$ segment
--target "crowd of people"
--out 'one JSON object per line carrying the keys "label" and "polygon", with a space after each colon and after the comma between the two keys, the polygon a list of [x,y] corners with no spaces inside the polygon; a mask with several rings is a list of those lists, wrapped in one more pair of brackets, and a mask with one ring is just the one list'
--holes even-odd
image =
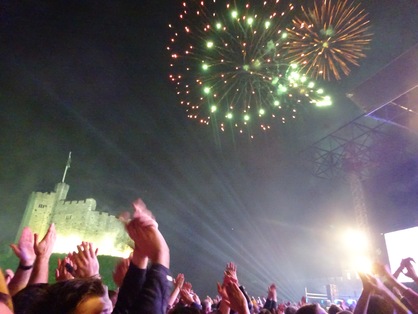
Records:
{"label": "crowd of people", "polygon": [[169,314],[189,313],[250,314],[260,313],[283,314],[317,314],[328,313],[332,314],[397,313],[418,313],[418,294],[397,280],[397,276],[402,272],[418,284],[418,279],[411,258],[405,258],[393,275],[387,266],[375,263],[373,274],[363,273],[359,274],[363,284],[363,290],[357,302],[348,306],[342,303],[331,305],[324,309],[319,304],[307,303],[304,297],[297,303],[278,303],[276,285],[270,284],[263,299],[250,297],[245,289],[239,282],[236,264],[231,262],[226,265],[222,282],[217,284],[218,295],[212,298],[208,296],[202,299],[193,291],[192,284],[186,281],[184,274],[177,274],[174,279],[170,273],[170,251],[166,241],[158,228],[157,222],[142,200],[138,199],[133,204],[133,213],[123,218],[128,233],[134,244],[133,252],[129,258],[123,259],[115,265],[113,272],[113,280],[118,288],[109,291],[100,276],[100,267],[97,257],[97,250],[92,243],[84,242],[77,246],[77,250],[58,260],[58,266],[55,271],[55,283],[48,283],[50,259],[56,238],[56,227],[52,223],[42,240],[28,228],[24,228],[17,244],[12,244],[11,248],[20,261],[14,273],[11,269],[0,271],[0,314],[14,313],[19,314],[88,314],[106,314],[110,313]]}

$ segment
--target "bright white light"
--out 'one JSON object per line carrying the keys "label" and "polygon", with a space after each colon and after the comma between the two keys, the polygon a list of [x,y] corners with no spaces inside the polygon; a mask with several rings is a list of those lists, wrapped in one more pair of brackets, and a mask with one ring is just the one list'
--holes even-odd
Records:
{"label": "bright white light", "polygon": [[[118,249],[114,245],[115,239],[110,236],[98,236],[94,239],[84,239],[85,241],[92,242],[95,248],[98,248],[98,254],[103,255],[119,257],[127,258],[133,250],[127,247]],[[77,251],[77,245],[80,245],[83,240],[80,236],[76,235],[70,235],[66,236],[58,234],[54,247],[54,253],[58,253],[65,254],[72,252]]]}
{"label": "bright white light", "polygon": [[347,246],[350,251],[354,253],[359,252],[364,252],[368,250],[369,248],[370,243],[369,239],[365,233],[359,230],[350,229],[348,230],[347,230],[343,236],[343,243]]}
{"label": "bright white light", "polygon": [[371,273],[372,269],[372,262],[369,257],[360,255],[359,256],[355,256],[353,257],[352,266],[355,271],[360,272],[367,273]]}

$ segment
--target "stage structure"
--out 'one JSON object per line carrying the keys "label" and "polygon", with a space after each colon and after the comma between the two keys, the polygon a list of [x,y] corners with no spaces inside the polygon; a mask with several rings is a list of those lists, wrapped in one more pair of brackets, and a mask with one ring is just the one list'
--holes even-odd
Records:
{"label": "stage structure", "polygon": [[[313,164],[313,174],[317,177],[329,179],[344,175],[349,171],[355,170],[362,181],[368,177],[370,169],[378,165],[382,158],[377,155],[382,153],[381,143],[386,143],[393,138],[393,134],[397,129],[406,130],[414,134],[418,134],[418,44],[410,49],[352,91],[346,95],[364,112],[360,116],[314,143],[306,152]],[[391,150],[399,150],[400,146],[396,146]],[[409,151],[402,151],[398,154],[407,153]],[[393,148],[386,145],[386,149]]]}
{"label": "stage structure", "polygon": [[41,192],[32,192],[29,198],[19,230],[16,237],[16,244],[20,236],[22,230],[25,226],[29,226],[33,232],[43,236],[47,231],[51,223],[55,224],[57,232],[57,239],[54,249],[54,253],[68,253],[77,250],[77,246],[83,241],[92,242],[99,250],[99,255],[105,255],[123,257],[129,256],[131,250],[131,242],[124,228],[124,225],[114,216],[104,212],[96,211],[96,199],[90,198],[83,200],[72,201],[66,199],[69,189],[69,185],[64,182],[67,171],[70,168],[71,152],[63,176],[62,181],[56,184],[54,191],[45,193]]}
{"label": "stage structure", "polygon": [[404,144],[402,136],[397,136],[406,130],[409,134],[418,135],[418,44],[407,51],[352,91],[347,96],[362,110],[363,114],[311,145],[305,153],[305,156],[309,156],[313,166],[313,175],[320,178],[331,179],[338,177],[347,177],[353,195],[356,221],[360,229],[368,229],[367,214],[362,186],[362,182],[367,179],[373,169],[385,163],[387,158],[405,159],[416,149]]}
{"label": "stage structure", "polygon": [[[311,145],[304,153],[311,163],[313,175],[320,178],[333,179],[340,177],[346,179],[352,194],[355,220],[359,230],[370,235],[367,209],[363,187],[363,183],[375,169],[395,160],[400,161],[410,158],[417,148],[408,137],[416,138],[418,131],[418,44],[407,51],[352,91],[347,96],[362,110],[363,114]],[[343,266],[344,271],[351,272],[347,267]]]}

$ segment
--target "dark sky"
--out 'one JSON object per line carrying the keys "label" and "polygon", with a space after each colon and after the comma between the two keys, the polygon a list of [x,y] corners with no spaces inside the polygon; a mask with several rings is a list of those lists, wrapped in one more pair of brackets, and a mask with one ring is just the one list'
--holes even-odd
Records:
{"label": "dark sky", "polygon": [[[348,78],[328,84],[338,100],[334,107],[314,113],[298,124],[275,130],[250,142],[241,138],[215,134],[210,127],[204,127],[187,119],[175,96],[175,90],[168,80],[169,56],[165,48],[169,40],[168,23],[175,20],[180,1],[142,1],[2,1],[0,9],[0,131],[0,194],[2,206],[0,213],[1,245],[13,241],[29,195],[33,191],[49,192],[61,180],[68,154],[72,151],[72,164],[65,181],[70,185],[69,200],[80,200],[91,197],[97,200],[99,210],[115,214],[128,208],[135,198],[142,197],[156,216],[171,248],[173,273],[184,272],[198,292],[215,294],[215,280],[221,280],[224,265],[231,260],[237,262],[247,286],[263,292],[272,279],[283,282],[290,278],[313,276],[339,264],[329,258],[330,252],[336,253],[335,230],[353,221],[350,194],[346,185],[340,181],[319,180],[313,177],[308,166],[300,160],[299,152],[321,137],[361,114],[360,110],[344,95],[418,42],[418,2],[414,0],[367,0],[363,7],[369,12],[374,34],[368,55]],[[372,223],[378,233],[413,226],[418,220],[416,212],[418,173],[418,161],[412,158],[379,171],[375,180],[366,184]],[[302,294],[289,286],[281,288],[283,296],[292,297]],[[405,142],[417,140],[408,133]]]}

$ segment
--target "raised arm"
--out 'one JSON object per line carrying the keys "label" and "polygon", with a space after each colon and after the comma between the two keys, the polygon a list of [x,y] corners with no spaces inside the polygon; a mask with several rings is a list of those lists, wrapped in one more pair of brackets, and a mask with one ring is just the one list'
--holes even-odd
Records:
{"label": "raised arm", "polygon": [[268,288],[267,298],[263,308],[267,309],[271,311],[276,308],[277,304],[277,293],[276,286],[275,284],[271,284]]}
{"label": "raised arm", "polygon": [[416,313],[418,312],[418,294],[397,280],[390,272],[387,266],[380,264],[376,263],[375,268],[378,274],[385,279],[385,284],[392,289],[397,289],[403,298],[405,298],[407,302],[406,304],[410,305],[413,312]]}
{"label": "raised arm", "polygon": [[[150,226],[143,228],[139,223],[136,227],[138,239],[141,244],[141,248],[145,254],[151,260],[151,267],[147,272],[145,281],[141,293],[137,302],[137,308],[139,313],[165,314],[167,307],[171,284],[168,280],[170,260],[169,248],[161,232],[154,226]],[[133,223],[136,224],[137,219],[133,219]]]}
{"label": "raised arm", "polygon": [[184,274],[180,273],[179,273],[174,281],[174,286],[170,295],[168,302],[168,307],[170,308],[174,306],[176,300],[179,295],[181,289],[182,289],[184,283],[185,277],[184,279]]}
{"label": "raised arm", "polygon": [[41,241],[39,243],[39,238],[38,234],[34,233],[34,248],[36,257],[32,273],[28,284],[48,283],[49,264],[50,256],[51,256],[56,239],[56,234],[55,225],[51,224],[47,232]]}
{"label": "raised arm", "polygon": [[146,266],[148,259],[151,263],[151,267],[146,271],[144,269],[145,280],[136,291],[137,297],[134,298],[134,304],[132,304],[132,312],[155,314],[165,314],[170,291],[171,282],[168,280],[170,261],[170,255],[168,246],[164,238],[158,229],[158,225],[150,211],[146,207],[143,201],[139,199],[133,203],[134,210],[133,219],[127,223],[126,227],[129,235],[135,244],[132,261],[119,293],[118,301],[115,308],[115,313],[121,313],[119,309],[123,308],[119,299],[121,296],[131,303],[132,299],[129,295],[127,282],[134,284],[137,280],[131,281],[131,275],[135,271],[139,270]]}
{"label": "raised arm", "polygon": [[27,286],[32,272],[36,256],[34,248],[34,235],[29,227],[25,227],[22,231],[18,244],[11,244],[10,246],[14,253],[19,259],[19,265],[16,270],[14,276],[9,283],[8,287],[10,292],[12,296]]}
{"label": "raised arm", "polygon": [[230,308],[235,311],[239,314],[250,314],[250,310],[248,304],[247,299],[244,294],[240,288],[236,279],[231,276],[227,275],[224,281],[225,289],[228,296],[228,300]]}
{"label": "raised arm", "polygon": [[354,314],[367,314],[368,305],[369,305],[370,298],[373,292],[373,287],[370,283],[368,279],[367,274],[363,273],[359,273],[359,275],[363,285],[363,289],[361,294],[357,302],[354,312]]}
{"label": "raised arm", "polygon": [[127,257],[129,258],[124,258],[120,259],[118,263],[115,266],[112,273],[112,277],[113,281],[119,289],[122,285],[124,279],[128,271],[130,262],[131,262],[131,257]]}

